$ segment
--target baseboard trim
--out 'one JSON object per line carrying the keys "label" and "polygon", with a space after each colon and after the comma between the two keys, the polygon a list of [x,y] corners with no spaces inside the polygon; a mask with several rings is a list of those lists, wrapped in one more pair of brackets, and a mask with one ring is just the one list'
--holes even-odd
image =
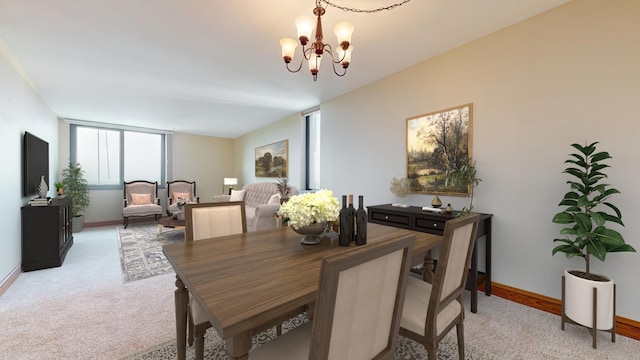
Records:
{"label": "baseboard trim", "polygon": [[[492,282],[492,295],[500,297],[527,306],[547,312],[560,316],[562,309],[561,300],[533,293],[498,283]],[[616,316],[616,333],[636,340],[640,340],[640,322],[618,316]]]}
{"label": "baseboard trim", "polygon": [[[123,221],[121,220],[109,220],[111,221],[89,222],[91,223],[85,222],[84,227],[90,228],[95,227],[111,226],[116,225],[122,225],[123,227]],[[155,220],[151,218],[151,221],[148,217],[146,218],[130,218],[129,220],[129,224],[138,223],[145,223],[154,222],[155,224]]]}
{"label": "baseboard trim", "polygon": [[22,272],[21,269],[21,264],[18,265],[18,266],[11,271],[7,277],[4,278],[0,284],[0,295],[1,297],[15,281]]}

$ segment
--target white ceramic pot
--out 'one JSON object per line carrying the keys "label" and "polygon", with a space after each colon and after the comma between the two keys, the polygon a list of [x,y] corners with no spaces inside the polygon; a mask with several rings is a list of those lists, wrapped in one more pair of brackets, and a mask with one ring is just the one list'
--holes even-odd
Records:
{"label": "white ceramic pot", "polygon": [[569,271],[575,270],[580,271],[585,271],[580,269],[566,269],[564,273],[565,279],[565,314],[572,320],[577,323],[590,328],[593,328],[593,288],[597,288],[597,322],[596,326],[598,330],[608,330],[613,328],[614,306],[614,283],[612,279],[601,274],[595,274],[610,279],[606,282],[601,282],[586,279],[572,275]]}

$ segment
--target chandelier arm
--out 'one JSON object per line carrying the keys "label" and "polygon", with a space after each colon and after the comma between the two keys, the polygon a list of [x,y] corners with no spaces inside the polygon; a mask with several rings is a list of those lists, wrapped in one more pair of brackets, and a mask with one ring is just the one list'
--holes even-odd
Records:
{"label": "chandelier arm", "polygon": [[[300,71],[304,62],[304,60],[306,59],[301,59],[298,67],[296,68],[298,69],[293,70],[289,67],[289,63],[287,63],[285,64],[288,71],[292,73],[295,73]],[[304,53],[302,54],[304,55]],[[302,57],[304,58],[304,56]]]}
{"label": "chandelier arm", "polygon": [[374,13],[386,10],[392,10],[407,3],[412,0],[404,0],[398,3],[387,6],[374,9],[366,9],[350,8],[342,6],[335,4],[328,0],[317,0],[316,3],[324,3],[330,6],[346,12],[365,13]]}
{"label": "chandelier arm", "polygon": [[333,50],[330,44],[325,44],[324,47],[324,52],[329,54],[329,56],[334,64],[341,64],[345,58],[346,56],[346,51],[339,60],[335,60]]}
{"label": "chandelier arm", "polygon": [[342,76],[346,75],[347,69],[346,67],[342,67],[344,71],[343,70],[342,74],[338,73],[336,69],[336,64],[338,63],[332,62],[332,67],[335,74],[336,75],[340,77],[344,77]]}

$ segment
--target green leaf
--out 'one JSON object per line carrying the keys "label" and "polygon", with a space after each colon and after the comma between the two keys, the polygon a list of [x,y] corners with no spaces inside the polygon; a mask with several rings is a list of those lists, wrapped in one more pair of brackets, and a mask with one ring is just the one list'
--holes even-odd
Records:
{"label": "green leaf", "polygon": [[[591,162],[596,162],[601,161],[606,159],[610,159],[611,157],[608,152],[600,152],[591,156]],[[595,151],[595,148],[594,149]]]}
{"label": "green leaf", "polygon": [[610,245],[620,245],[625,243],[623,238],[621,234],[615,230],[609,229],[602,227],[598,227],[594,232],[597,236],[598,241]]}
{"label": "green leaf", "polygon": [[562,224],[567,224],[572,223],[574,222],[574,218],[572,215],[565,212],[561,212],[556,214],[555,214],[552,221],[555,223]]}
{"label": "green leaf", "polygon": [[577,247],[570,245],[559,245],[552,250],[552,256],[556,254],[557,252],[561,252],[565,253],[568,258],[574,257],[575,256],[579,256],[584,257],[584,254]]}
{"label": "green leaf", "polygon": [[598,259],[602,261],[606,260],[605,259],[607,250],[604,244],[600,242],[596,241],[591,241],[587,243],[587,249],[589,253]]}
{"label": "green leaf", "polygon": [[569,191],[571,192],[567,192],[564,196],[564,199],[578,199],[579,195],[579,194],[573,191]]}
{"label": "green leaf", "polygon": [[576,207],[578,204],[576,200],[568,199],[564,198],[558,205],[559,206],[567,206]]}
{"label": "green leaf", "polygon": [[574,220],[578,226],[587,231],[591,231],[592,227],[592,224],[590,216],[586,214],[582,213],[578,213],[573,216]]}
{"label": "green leaf", "polygon": [[614,222],[624,226],[624,225],[621,219],[615,216],[601,212],[597,212],[607,221]]}
{"label": "green leaf", "polygon": [[607,206],[616,212],[618,218],[621,218],[622,216],[620,210],[614,205],[610,203],[606,202],[605,202],[602,204]]}
{"label": "green leaf", "polygon": [[631,245],[627,244],[621,244],[623,245],[611,246],[607,246],[607,251],[610,252],[636,252],[636,251]]}
{"label": "green leaf", "polygon": [[565,169],[564,173],[567,173],[572,175],[578,178],[582,179],[584,176],[585,175],[583,171],[579,169],[573,168],[569,168]]}
{"label": "green leaf", "polygon": [[574,228],[563,228],[560,232],[561,234],[566,235],[577,235],[577,230]]}
{"label": "green leaf", "polygon": [[591,212],[591,215],[590,213],[592,220],[597,224],[595,225],[600,226],[604,225],[605,221],[605,219],[600,213],[596,212]]}
{"label": "green leaf", "polygon": [[582,207],[590,206],[593,205],[593,202],[589,200],[586,196],[582,196],[578,199],[577,206]]}

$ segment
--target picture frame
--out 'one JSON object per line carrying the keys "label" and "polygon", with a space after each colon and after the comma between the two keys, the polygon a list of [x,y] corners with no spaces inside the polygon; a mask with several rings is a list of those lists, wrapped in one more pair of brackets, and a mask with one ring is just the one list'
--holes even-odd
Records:
{"label": "picture frame", "polygon": [[255,177],[281,177],[288,178],[288,139],[255,148]]}
{"label": "picture frame", "polygon": [[432,194],[458,196],[467,196],[469,188],[451,188],[445,186],[447,170],[460,167],[463,161],[469,161],[472,156],[473,103],[469,103],[409,118],[406,121],[406,150],[407,178],[411,180],[411,193],[420,194]]}

